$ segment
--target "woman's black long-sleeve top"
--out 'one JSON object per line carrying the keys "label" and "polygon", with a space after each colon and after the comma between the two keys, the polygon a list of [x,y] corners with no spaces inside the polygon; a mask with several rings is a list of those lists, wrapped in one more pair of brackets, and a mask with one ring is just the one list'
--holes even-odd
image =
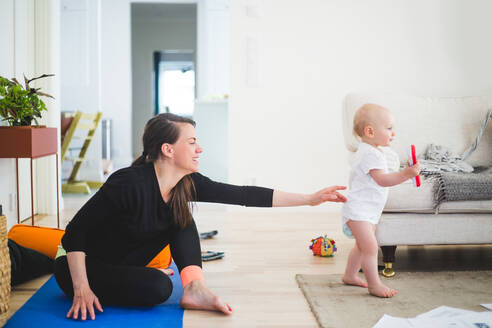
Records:
{"label": "woman's black long-sleeve top", "polygon": [[[96,257],[109,263],[117,264],[129,254],[135,250],[144,248],[148,245],[171,240],[173,232],[180,228],[174,224],[172,211],[166,202],[162,199],[154,167],[152,163],[121,169],[112,174],[101,188],[77,213],[66,228],[66,232],[62,239],[62,245],[67,252],[76,251],[83,251],[88,255]],[[191,175],[195,188],[197,202],[208,202],[260,207],[272,207],[273,189],[251,186],[238,186],[215,182],[197,172]]]}

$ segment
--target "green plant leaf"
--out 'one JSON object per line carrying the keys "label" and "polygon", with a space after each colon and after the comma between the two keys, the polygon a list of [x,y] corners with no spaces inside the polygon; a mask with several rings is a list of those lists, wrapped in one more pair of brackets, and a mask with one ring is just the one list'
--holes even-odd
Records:
{"label": "green plant leaf", "polygon": [[47,110],[45,103],[39,98],[41,96],[54,98],[52,96],[40,91],[40,88],[30,88],[29,83],[34,80],[47,77],[54,76],[53,74],[44,74],[42,75],[30,80],[24,75],[25,88],[14,78],[10,80],[4,77],[0,76],[0,116],[3,121],[7,121],[11,125],[15,126],[24,125],[30,125],[33,120],[37,123],[36,117],[41,118],[42,112]]}

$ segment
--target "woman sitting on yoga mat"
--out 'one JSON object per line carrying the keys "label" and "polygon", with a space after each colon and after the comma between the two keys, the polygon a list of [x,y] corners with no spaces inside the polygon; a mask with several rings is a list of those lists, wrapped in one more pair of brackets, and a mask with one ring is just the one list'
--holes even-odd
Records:
{"label": "woman sitting on yoga mat", "polygon": [[66,316],[86,320],[87,314],[95,318],[95,308],[102,312],[101,304],[121,306],[152,306],[165,302],[171,294],[173,286],[169,277],[173,272],[169,269],[157,269],[145,267],[165,246],[170,245],[172,256],[178,268],[184,289],[180,304],[186,309],[217,310],[229,315],[233,310],[206,286],[203,276],[199,235],[189,207],[189,201],[210,202],[262,207],[317,205],[326,201],[343,202],[347,199],[336,190],[346,189],[340,186],[329,187],[312,194],[295,194],[254,186],[237,186],[215,182],[197,172],[199,155],[202,151],[197,142],[193,120],[171,114],[159,114],[147,122],[143,137],[144,152],[130,167],[119,170],[111,175],[103,186],[78,212],[68,225],[62,240],[62,249],[55,262],[55,277],[60,287],[69,298],[73,298],[73,304]]}

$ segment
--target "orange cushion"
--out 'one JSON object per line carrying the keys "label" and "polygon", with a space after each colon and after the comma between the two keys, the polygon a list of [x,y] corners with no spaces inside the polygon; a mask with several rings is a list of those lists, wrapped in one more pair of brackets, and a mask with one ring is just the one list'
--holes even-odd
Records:
{"label": "orange cushion", "polygon": [[[61,243],[61,239],[65,231],[61,229],[33,226],[29,225],[17,224],[12,227],[8,233],[8,238],[14,241],[21,246],[35,250],[53,259],[55,259],[58,247]],[[149,263],[145,266],[153,268],[167,268],[170,266],[172,259],[169,244]]]}
{"label": "orange cushion", "polygon": [[29,225],[17,224],[12,227],[8,233],[8,238],[20,245],[27,248],[33,249],[53,259],[55,258],[58,245],[60,245],[64,230],[53,228],[30,226]]}
{"label": "orange cushion", "polygon": [[159,269],[163,269],[167,268],[171,265],[172,259],[169,245],[167,245],[153,260],[146,265],[146,267],[154,268]]}

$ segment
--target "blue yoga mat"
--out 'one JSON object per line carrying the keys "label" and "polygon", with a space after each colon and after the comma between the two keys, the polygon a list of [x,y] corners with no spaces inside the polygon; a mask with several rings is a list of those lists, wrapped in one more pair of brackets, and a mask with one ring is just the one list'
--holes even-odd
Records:
{"label": "blue yoga mat", "polygon": [[161,305],[150,308],[122,307],[117,307],[103,306],[104,313],[96,312],[96,318],[93,322],[88,315],[86,321],[67,319],[66,315],[72,304],[71,300],[67,298],[59,287],[53,275],[13,316],[12,316],[4,327],[10,328],[25,327],[145,327],[168,327],[172,328],[177,327],[182,328],[184,310],[180,307],[179,302],[182,295],[182,285],[178,270],[173,261],[171,267],[175,273],[171,278],[173,285],[173,292],[170,298],[166,302]]}

